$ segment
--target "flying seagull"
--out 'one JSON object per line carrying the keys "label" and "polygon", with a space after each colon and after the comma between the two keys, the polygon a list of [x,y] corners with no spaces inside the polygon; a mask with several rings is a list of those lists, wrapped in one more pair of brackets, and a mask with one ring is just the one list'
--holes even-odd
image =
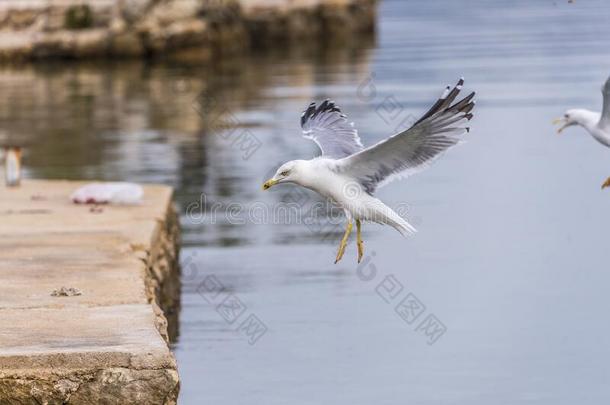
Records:
{"label": "flying seagull", "polygon": [[426,167],[443,152],[460,141],[459,136],[469,131],[469,127],[460,127],[462,123],[472,118],[474,92],[454,103],[462,88],[464,81],[462,77],[453,89],[448,85],[441,96],[431,108],[408,129],[367,148],[363,147],[356,129],[333,101],[326,100],[318,106],[312,102],[300,117],[304,137],[314,141],[322,151],[321,156],[308,160],[296,160],[285,163],[277,170],[274,176],[263,184],[264,191],[279,183],[294,183],[312,190],[332,200],[343,209],[347,218],[347,227],[340,244],[335,263],[343,257],[348,239],[355,221],[357,228],[358,263],[362,260],[364,250],[361,235],[361,220],[390,225],[404,236],[416,231],[414,227],[374,196],[376,189],[397,178],[408,176]]}
{"label": "flying seagull", "polygon": [[[597,141],[610,148],[610,76],[601,88],[603,97],[602,114],[584,109],[571,109],[566,111],[562,117],[553,121],[553,124],[562,124],[556,132],[561,133],[567,127],[575,125],[579,125],[585,128]],[[602,185],[602,189],[610,186],[610,177]]]}

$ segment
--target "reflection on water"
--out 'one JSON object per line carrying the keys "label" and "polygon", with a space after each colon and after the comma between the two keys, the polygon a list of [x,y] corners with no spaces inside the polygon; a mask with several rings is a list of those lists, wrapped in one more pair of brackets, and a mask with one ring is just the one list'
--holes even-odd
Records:
{"label": "reflection on water", "polygon": [[[355,40],[352,47],[297,54],[286,51],[252,56],[209,67],[170,62],[152,65],[140,63],[25,66],[0,70],[0,137],[18,138],[29,146],[26,162],[30,177],[125,179],[174,185],[184,233],[182,260],[185,264],[179,338],[175,348],[182,379],[181,402],[263,403],[267,404],[526,403],[548,404],[605,403],[610,397],[607,380],[610,351],[605,320],[609,277],[605,269],[608,235],[610,194],[599,192],[599,185],[610,174],[609,153],[580,129],[567,130],[563,137],[555,136],[549,121],[568,107],[600,108],[599,87],[608,74],[609,6],[602,1],[474,1],[470,2],[385,0],[382,4],[378,45]],[[282,186],[263,193],[259,186],[280,163],[317,154],[315,145],[299,138],[299,113],[313,99],[334,98],[356,123],[366,145],[381,139],[423,111],[444,86],[464,74],[467,89],[478,90],[478,102],[468,143],[451,151],[429,171],[381,190],[380,197],[392,206],[408,203],[408,217],[421,232],[406,241],[391,229],[365,225],[366,263],[357,269],[353,244],[339,266],[332,265],[340,230],[310,224],[239,221],[227,214],[234,202],[247,211],[258,204],[270,207],[297,201],[304,207],[320,201],[314,194]],[[240,311],[236,319],[216,309],[203,280],[215,280]],[[242,323],[254,314],[266,331],[252,346]],[[421,324],[432,315],[447,329],[433,345]],[[423,310],[406,317],[399,304],[415,297]],[[246,133],[261,144],[254,152],[235,139]]]}

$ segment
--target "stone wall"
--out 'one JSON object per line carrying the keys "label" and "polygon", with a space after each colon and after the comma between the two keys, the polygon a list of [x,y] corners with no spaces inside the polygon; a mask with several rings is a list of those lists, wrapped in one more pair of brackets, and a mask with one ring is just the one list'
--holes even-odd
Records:
{"label": "stone wall", "polygon": [[[89,206],[72,204],[68,195],[84,182],[24,180],[20,187],[7,188],[0,184],[0,322],[0,404],[143,404],[176,405],[180,385],[175,359],[168,346],[179,299],[179,272],[177,263],[179,228],[172,201],[172,190],[166,186],[144,185],[144,202],[137,206],[106,206],[92,212]],[[170,318],[166,319],[161,309],[168,311]],[[72,291],[64,294],[57,290]]]}
{"label": "stone wall", "polygon": [[318,42],[335,41],[374,29],[376,0],[83,0],[5,0],[0,3],[0,59],[22,59],[56,57],[77,58],[101,56],[133,57],[166,55],[188,49],[196,51],[199,56],[208,57],[212,55],[239,52],[254,47],[308,39]]}

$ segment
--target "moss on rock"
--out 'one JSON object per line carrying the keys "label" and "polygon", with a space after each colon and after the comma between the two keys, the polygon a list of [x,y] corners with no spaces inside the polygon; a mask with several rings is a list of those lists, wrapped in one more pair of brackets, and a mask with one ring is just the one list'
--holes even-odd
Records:
{"label": "moss on rock", "polygon": [[74,30],[90,28],[93,26],[93,14],[91,9],[88,5],[84,4],[82,5],[77,5],[69,7],[66,11],[65,16],[64,25],[66,29]]}

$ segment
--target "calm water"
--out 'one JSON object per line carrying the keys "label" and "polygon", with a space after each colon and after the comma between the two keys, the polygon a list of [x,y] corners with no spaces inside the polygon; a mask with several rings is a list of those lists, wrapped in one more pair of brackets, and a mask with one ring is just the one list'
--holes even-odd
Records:
{"label": "calm water", "polygon": [[[279,52],[206,68],[193,64],[41,65],[0,70],[0,125],[3,138],[14,137],[28,144],[28,176],[55,178],[97,178],[166,183],[175,187],[183,225],[183,286],[178,341],[174,344],[182,379],[181,403],[270,404],[542,404],[607,403],[610,399],[610,348],[607,321],[609,273],[607,264],[610,235],[610,192],[600,192],[600,185],[610,174],[610,151],[594,142],[582,129],[570,129],[558,137],[549,122],[570,106],[600,109],[600,86],[610,72],[610,5],[603,1],[423,1],[383,0],[376,43],[356,42],[351,48],[324,50],[314,55]],[[299,137],[298,117],[309,101],[332,96],[356,123],[366,145],[381,139],[423,111],[447,84],[464,75],[467,89],[479,94],[469,142],[452,150],[430,170],[382,189],[378,195],[391,206],[409,207],[406,215],[420,232],[406,241],[391,229],[365,225],[366,263],[357,268],[353,243],[341,264],[332,265],[341,230],[324,221],[313,224],[285,217],[277,208],[296,203],[304,211],[319,201],[314,194],[285,187],[263,193],[259,186],[283,160],[316,155],[316,146]],[[415,297],[425,308],[407,313],[407,323],[394,311],[406,296],[409,304]],[[267,332],[250,335],[240,327],[252,314],[264,324]],[[218,313],[213,306],[228,296],[236,311]],[[254,151],[237,138],[242,135],[262,146]],[[226,291],[215,298],[214,281],[223,285]]]}

